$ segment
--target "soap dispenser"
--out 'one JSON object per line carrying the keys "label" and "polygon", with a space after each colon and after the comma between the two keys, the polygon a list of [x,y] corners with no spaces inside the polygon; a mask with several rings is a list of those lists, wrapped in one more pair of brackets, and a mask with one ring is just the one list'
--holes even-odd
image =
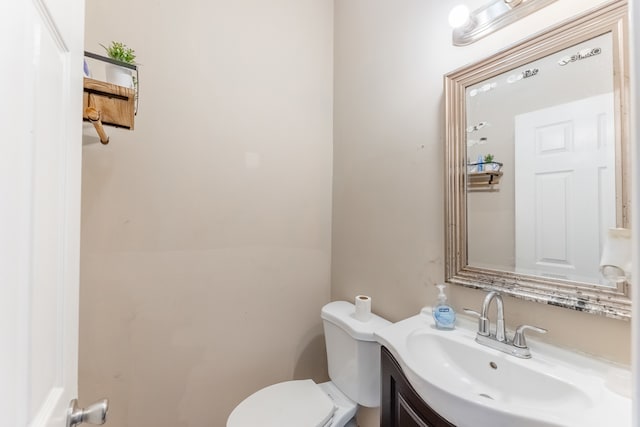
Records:
{"label": "soap dispenser", "polygon": [[447,303],[447,298],[444,291],[446,285],[442,284],[438,284],[437,286],[439,290],[438,301],[433,310],[433,316],[437,329],[449,330],[454,329],[456,317],[454,309],[449,305]]}

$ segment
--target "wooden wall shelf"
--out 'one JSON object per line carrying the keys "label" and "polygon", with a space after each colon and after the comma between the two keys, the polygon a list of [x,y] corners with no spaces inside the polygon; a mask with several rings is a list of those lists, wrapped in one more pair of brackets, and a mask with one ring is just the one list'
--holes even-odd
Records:
{"label": "wooden wall shelf", "polygon": [[484,171],[482,172],[475,172],[467,174],[467,184],[470,189],[491,187],[491,186],[499,184],[501,178],[504,172],[500,171]]}
{"label": "wooden wall shelf", "polygon": [[[135,93],[134,89],[129,88],[88,78],[84,78],[84,85],[83,112],[87,107],[92,107],[101,112],[101,118],[104,125],[120,127],[132,130],[134,129]],[[89,120],[85,112],[82,119]]]}
{"label": "wooden wall shelf", "polygon": [[102,127],[103,125],[112,126],[133,130],[134,128],[135,106],[135,91],[132,89],[88,78],[84,78],[83,115],[83,120],[88,121],[93,123],[100,137],[101,142],[104,144],[108,143],[108,138]]}

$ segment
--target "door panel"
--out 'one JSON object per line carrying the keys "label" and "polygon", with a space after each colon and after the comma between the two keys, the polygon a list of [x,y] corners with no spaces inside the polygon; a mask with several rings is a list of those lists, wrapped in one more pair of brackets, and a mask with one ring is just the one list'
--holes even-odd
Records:
{"label": "door panel", "polygon": [[0,83],[2,123],[2,139],[0,145],[0,261],[0,337],[4,347],[0,363],[0,426],[61,427],[65,425],[67,408],[71,399],[77,397],[77,355],[81,144],[82,68],[84,5],[83,0],[48,1],[28,0],[2,3],[0,7],[0,48],[3,53]]}
{"label": "door panel", "polygon": [[515,138],[516,268],[518,272],[589,282],[598,281],[600,277],[598,269],[604,234],[609,227],[615,227],[616,216],[615,181],[615,151],[613,121],[613,94],[604,94],[516,116],[515,122]]}

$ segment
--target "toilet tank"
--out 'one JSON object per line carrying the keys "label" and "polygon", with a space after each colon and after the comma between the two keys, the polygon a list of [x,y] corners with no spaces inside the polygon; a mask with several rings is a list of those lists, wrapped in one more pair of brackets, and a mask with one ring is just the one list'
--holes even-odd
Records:
{"label": "toilet tank", "polygon": [[341,300],[327,304],[322,308],[321,315],[323,321],[327,353],[329,375],[333,383],[346,395],[352,400],[363,406],[370,407],[378,407],[380,403],[380,346],[373,335],[375,331],[392,323],[374,314],[369,320],[365,322],[355,319],[355,305]]}

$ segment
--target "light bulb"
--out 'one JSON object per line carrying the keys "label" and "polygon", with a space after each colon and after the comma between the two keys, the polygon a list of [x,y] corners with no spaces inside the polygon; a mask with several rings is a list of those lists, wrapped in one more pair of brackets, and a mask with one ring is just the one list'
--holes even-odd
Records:
{"label": "light bulb", "polygon": [[469,9],[466,5],[462,4],[456,6],[450,11],[448,19],[449,23],[452,28],[458,28],[464,26],[469,20],[470,13]]}

